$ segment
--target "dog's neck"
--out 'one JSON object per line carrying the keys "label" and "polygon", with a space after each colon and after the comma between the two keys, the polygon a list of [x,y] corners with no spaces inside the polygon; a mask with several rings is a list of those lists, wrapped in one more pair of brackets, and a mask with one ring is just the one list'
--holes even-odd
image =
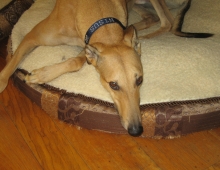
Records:
{"label": "dog's neck", "polygon": [[[84,41],[85,41],[85,44],[88,44],[90,41],[90,39],[93,35],[98,29],[103,30],[101,27],[107,27],[107,25],[112,24],[114,24],[118,26],[116,27],[120,26],[122,28],[119,28],[120,30],[123,29],[123,30],[127,28],[117,19],[112,17],[107,17],[109,18],[104,18],[97,21],[90,27],[86,33]],[[109,37],[112,35],[115,36],[115,34],[117,38],[119,36],[117,34],[118,33],[114,33],[114,29],[112,29],[112,31],[104,33],[110,36],[108,37],[111,38],[113,37]],[[119,34],[120,31],[117,29]],[[113,31],[113,33],[113,34],[110,33]],[[105,40],[104,40],[105,42],[107,41]],[[103,35],[102,33],[101,35]]]}

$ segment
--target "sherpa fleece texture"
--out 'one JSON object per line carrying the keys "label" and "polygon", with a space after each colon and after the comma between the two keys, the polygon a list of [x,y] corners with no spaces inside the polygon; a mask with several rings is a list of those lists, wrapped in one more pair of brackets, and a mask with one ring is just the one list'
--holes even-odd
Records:
{"label": "sherpa fleece texture", "polygon": [[[202,99],[220,96],[220,24],[219,20],[220,16],[220,0],[193,0],[191,8],[186,14],[183,29],[184,31],[193,32],[205,32],[214,33],[216,36],[206,39],[191,39],[178,37],[170,33],[166,33],[160,36],[154,38],[141,41],[142,47],[142,61],[144,69],[144,82],[141,88],[141,104],[145,104],[166,102],[192,100]],[[63,75],[49,83],[48,84],[61,89],[65,89],[69,92],[77,93],[111,102],[113,102],[109,94],[102,86],[99,80],[99,75],[95,70],[93,66],[85,64],[80,71]],[[31,72],[34,69],[64,61],[68,58],[76,56],[82,49],[76,47],[61,45],[62,46],[50,47],[40,46],[30,53],[19,67]],[[23,38],[34,26],[48,15],[54,6],[56,0],[37,0],[28,11],[25,12],[16,25],[13,30],[12,37],[13,50],[14,52]],[[169,2],[171,8],[177,8],[172,10],[175,13],[183,2],[185,0],[173,0]],[[131,12],[129,19],[130,24],[136,22],[141,19],[135,12]],[[160,24],[139,33],[148,33],[158,28]]]}

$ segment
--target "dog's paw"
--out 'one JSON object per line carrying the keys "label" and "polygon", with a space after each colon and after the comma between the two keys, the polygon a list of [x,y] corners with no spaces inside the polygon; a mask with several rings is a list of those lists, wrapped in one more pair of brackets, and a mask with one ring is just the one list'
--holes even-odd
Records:
{"label": "dog's paw", "polygon": [[42,84],[48,82],[47,79],[47,77],[44,73],[44,68],[40,68],[42,69],[38,69],[34,70],[30,73],[26,75],[24,81],[27,83]]}
{"label": "dog's paw", "polygon": [[49,82],[57,77],[57,70],[52,66],[48,66],[38,69],[34,70],[29,74],[26,75],[24,80],[26,83],[30,83],[41,84]]}

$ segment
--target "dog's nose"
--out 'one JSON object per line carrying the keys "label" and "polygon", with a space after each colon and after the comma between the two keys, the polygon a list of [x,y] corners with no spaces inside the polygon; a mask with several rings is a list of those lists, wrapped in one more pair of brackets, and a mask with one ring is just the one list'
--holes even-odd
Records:
{"label": "dog's nose", "polygon": [[128,128],[128,133],[132,136],[136,137],[141,135],[143,132],[143,126],[139,125],[140,126],[133,126],[135,125],[131,126]]}

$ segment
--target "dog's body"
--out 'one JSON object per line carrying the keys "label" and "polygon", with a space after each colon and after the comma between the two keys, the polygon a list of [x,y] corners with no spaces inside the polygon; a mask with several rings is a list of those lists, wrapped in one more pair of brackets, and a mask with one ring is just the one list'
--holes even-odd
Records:
{"label": "dog's body", "polygon": [[[136,32],[133,26],[129,26],[125,30],[122,25],[127,26],[128,11],[134,4],[135,0],[57,0],[55,7],[49,16],[37,25],[25,36],[12,57],[0,74],[0,93],[4,90],[7,85],[9,77],[11,76],[25,56],[36,47],[41,45],[54,46],[62,44],[78,46],[85,48],[77,57],[70,58],[62,63],[60,63],[35,70],[30,74],[26,76],[25,81],[28,83],[46,83],[63,74],[69,72],[77,71],[83,66],[86,61],[94,66],[100,75],[100,80],[105,89],[109,92],[120,115],[122,124],[129,134],[136,136],[140,135],[143,131],[141,120],[141,115],[139,105],[140,101],[139,90],[143,80],[143,72],[140,57],[141,54],[140,45],[137,40]],[[88,30],[93,33],[88,35]],[[94,32],[96,25],[98,29]],[[85,41],[85,34],[88,41]]]}
{"label": "dog's body", "polygon": [[[166,32],[170,31],[174,22],[174,18],[170,12],[165,2],[165,0],[136,0],[135,4],[145,4],[149,1],[150,1],[156,12],[158,16],[161,23],[160,28],[154,32],[144,36],[139,37],[141,38],[151,38],[159,35],[165,32]],[[147,10],[143,8],[145,7],[138,6],[136,6],[133,8],[139,15],[143,16],[143,20],[140,22],[135,24],[136,29],[139,30],[146,29],[146,27],[150,27],[152,24],[156,24],[158,20],[155,16],[154,22],[151,22],[150,24],[146,23],[148,24],[145,23],[148,22],[149,16],[149,12],[145,11]]]}
{"label": "dog's body", "polygon": [[[183,32],[181,31],[183,22],[184,21],[184,17],[186,13],[190,7],[191,3],[192,0],[186,0],[179,12],[175,18],[172,15],[165,2],[165,0],[136,0],[135,3],[138,4],[144,4],[150,1],[156,12],[158,16],[161,23],[159,29],[147,35],[141,36],[140,35],[139,39],[151,38],[157,36],[161,34],[169,31],[178,36],[192,38],[207,38],[212,36],[214,34],[204,33],[195,33]],[[134,24],[135,28],[139,30],[145,29],[157,23],[158,19],[157,17],[153,16],[153,14],[149,13],[146,9],[141,6],[134,6],[133,8],[138,14],[142,16],[143,20],[141,22]]]}
{"label": "dog's body", "polygon": [[[103,25],[101,21],[100,21],[98,30],[93,33],[87,46],[84,41],[86,33],[93,24],[103,18],[111,17],[110,19],[115,18],[121,22],[126,28],[127,24],[127,6],[126,1],[122,0],[57,0],[55,7],[49,16],[37,25],[27,34],[18,47],[12,58],[7,64],[0,74],[0,92],[2,92],[6,86],[9,78],[13,73],[23,59],[25,55],[36,47],[41,45],[54,46],[64,44],[85,47],[85,49],[78,56],[52,66],[45,67],[34,71],[29,75],[27,75],[25,79],[27,83],[45,83],[67,72],[71,72],[79,70],[84,64],[86,61],[94,66],[100,75],[100,80],[105,89],[109,92],[113,100],[121,118],[122,125],[127,129],[129,134],[135,136],[139,135],[143,132],[143,128],[141,124],[141,116],[139,106],[139,91],[142,80],[143,72],[140,57],[140,45],[137,41],[136,32],[132,25],[124,30],[120,24],[114,23]],[[133,1],[128,1],[128,3],[133,3]]]}

